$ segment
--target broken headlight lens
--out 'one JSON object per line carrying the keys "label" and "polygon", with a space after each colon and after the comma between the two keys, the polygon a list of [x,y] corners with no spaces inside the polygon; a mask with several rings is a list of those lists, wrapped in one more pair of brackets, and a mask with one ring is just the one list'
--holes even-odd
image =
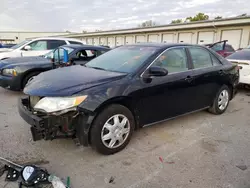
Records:
{"label": "broken headlight lens", "polygon": [[55,112],[56,112],[67,109],[72,108],[77,106],[84,101],[87,97],[87,95],[83,96],[69,97],[45,97],[40,100],[34,107],[34,109],[40,111],[44,111],[48,113]]}

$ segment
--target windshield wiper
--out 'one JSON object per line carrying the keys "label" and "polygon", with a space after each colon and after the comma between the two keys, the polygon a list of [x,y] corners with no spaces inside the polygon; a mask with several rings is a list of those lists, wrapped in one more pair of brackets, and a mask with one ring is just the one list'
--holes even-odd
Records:
{"label": "windshield wiper", "polygon": [[[93,66],[89,67],[89,68],[93,68],[99,70],[105,70],[106,72],[106,69],[98,67],[91,67]],[[87,67],[87,66],[86,65],[86,67]]]}

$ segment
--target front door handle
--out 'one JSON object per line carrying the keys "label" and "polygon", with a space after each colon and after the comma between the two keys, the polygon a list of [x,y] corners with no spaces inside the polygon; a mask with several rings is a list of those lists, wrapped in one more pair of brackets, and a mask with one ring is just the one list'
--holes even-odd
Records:
{"label": "front door handle", "polygon": [[193,79],[193,77],[189,76],[188,75],[185,79],[186,81],[191,82]]}
{"label": "front door handle", "polygon": [[223,70],[219,70],[219,74],[222,75],[223,75],[224,71],[223,73]]}

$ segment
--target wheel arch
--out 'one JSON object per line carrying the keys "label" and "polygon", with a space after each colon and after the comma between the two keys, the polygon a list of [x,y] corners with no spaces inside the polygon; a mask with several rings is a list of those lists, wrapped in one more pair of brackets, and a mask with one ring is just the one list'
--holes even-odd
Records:
{"label": "wheel arch", "polygon": [[96,116],[103,110],[108,106],[112,104],[116,104],[124,106],[130,110],[134,117],[136,127],[135,125],[136,130],[138,128],[139,128],[140,123],[139,119],[138,112],[135,105],[134,106],[134,101],[132,97],[124,96],[119,96],[117,97],[111,98],[104,102],[96,108],[94,112],[96,115]]}
{"label": "wheel arch", "polygon": [[38,68],[33,68],[35,69],[31,69],[27,71],[22,75],[21,82],[21,88],[25,88],[24,87],[23,83],[26,77],[31,74],[37,72],[42,73],[40,72],[44,72],[50,69]]}
{"label": "wheel arch", "polygon": [[130,110],[134,118],[135,124],[135,130],[139,129],[140,127],[140,123],[138,114],[136,108],[134,108],[133,101],[134,100],[130,97],[124,96],[119,96],[110,99],[104,102],[96,108],[93,114],[95,115],[93,116],[95,117],[91,118],[91,124],[88,131],[87,136],[87,140],[88,144],[91,144],[91,135],[92,123],[94,122],[98,115],[100,113],[108,106],[114,104],[116,104],[124,106]]}

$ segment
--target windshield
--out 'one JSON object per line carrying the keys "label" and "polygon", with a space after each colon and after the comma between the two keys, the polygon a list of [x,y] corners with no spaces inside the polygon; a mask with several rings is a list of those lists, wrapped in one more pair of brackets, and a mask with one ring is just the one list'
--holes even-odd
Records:
{"label": "windshield", "polygon": [[86,67],[90,67],[112,71],[117,72],[130,73],[134,71],[142,65],[151,55],[155,53],[158,49],[157,47],[132,46],[123,46],[118,48],[117,48],[110,51],[92,60],[85,65]]}
{"label": "windshield", "polygon": [[60,60],[62,60],[64,55],[63,50],[63,49],[67,50],[68,54],[69,54],[74,50],[73,48],[66,47],[62,47],[58,48],[49,52],[42,56],[49,59],[54,58],[56,59],[54,60],[58,60],[58,56]]}
{"label": "windshield", "polygon": [[16,49],[27,43],[31,41],[32,40],[26,40],[22,42],[11,47],[11,49]]}
{"label": "windshield", "polygon": [[236,52],[231,55],[228,56],[227,59],[243,60],[250,60],[250,51],[248,48],[247,50],[243,50]]}

